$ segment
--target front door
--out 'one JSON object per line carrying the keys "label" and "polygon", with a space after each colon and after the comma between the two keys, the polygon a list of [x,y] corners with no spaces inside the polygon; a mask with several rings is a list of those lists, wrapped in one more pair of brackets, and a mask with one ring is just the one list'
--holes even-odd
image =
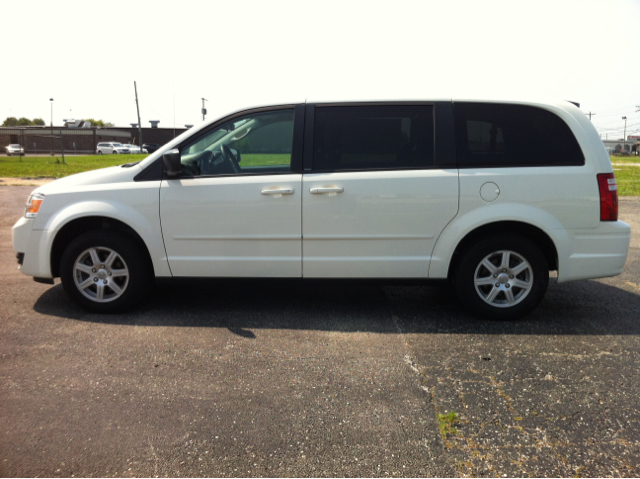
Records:
{"label": "front door", "polygon": [[301,174],[292,172],[293,108],[259,112],[237,117],[186,142],[180,148],[183,171],[179,178],[162,180],[160,195],[160,207],[163,236],[169,264],[173,276],[188,277],[301,277]]}

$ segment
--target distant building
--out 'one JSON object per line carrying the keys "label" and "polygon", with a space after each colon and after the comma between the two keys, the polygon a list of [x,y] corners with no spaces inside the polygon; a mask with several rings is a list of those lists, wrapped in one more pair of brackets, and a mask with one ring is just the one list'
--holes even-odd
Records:
{"label": "distant building", "polygon": [[[23,146],[26,153],[35,153],[60,152],[63,147],[66,152],[74,152],[88,154],[96,153],[96,146],[99,141],[114,141],[139,145],[139,131],[137,127],[87,127],[85,120],[66,120],[66,126],[53,126],[55,127],[38,126],[0,127],[0,148],[9,144],[19,144]],[[142,137],[143,143],[155,143],[162,145],[184,132],[186,128],[148,128],[142,128]]]}
{"label": "distant building", "polygon": [[637,155],[640,150],[640,136],[636,135],[628,135],[625,142],[622,138],[613,140],[609,139],[603,139],[604,146],[611,155],[617,152],[625,151],[635,155]]}

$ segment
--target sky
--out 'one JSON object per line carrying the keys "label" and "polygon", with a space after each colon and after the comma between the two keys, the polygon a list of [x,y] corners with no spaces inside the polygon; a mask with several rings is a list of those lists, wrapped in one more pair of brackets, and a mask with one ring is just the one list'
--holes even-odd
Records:
{"label": "sky", "polygon": [[207,121],[250,106],[318,100],[379,99],[409,98],[422,99],[505,97],[518,98],[541,97],[579,102],[604,139],[622,138],[625,115],[627,119],[627,136],[640,134],[640,0],[577,1],[453,0],[429,1],[278,1],[124,1],[94,2],[35,0],[26,1],[0,0],[7,21],[3,22],[4,56],[0,87],[0,122],[10,116],[43,119],[49,124],[53,106],[53,124],[60,125],[64,119],[101,119],[122,127],[137,122],[134,86],[136,81],[143,127],[151,120],[160,120],[159,127],[180,127],[201,122],[202,98],[206,98]]}

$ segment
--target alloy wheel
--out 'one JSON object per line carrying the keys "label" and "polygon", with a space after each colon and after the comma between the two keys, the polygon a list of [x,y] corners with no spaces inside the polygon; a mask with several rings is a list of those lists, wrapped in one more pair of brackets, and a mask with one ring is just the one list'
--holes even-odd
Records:
{"label": "alloy wheel", "polygon": [[482,300],[492,306],[502,308],[509,308],[522,302],[530,292],[534,282],[533,268],[525,258],[516,252],[508,250],[499,250],[491,253],[483,258],[475,270],[474,281],[476,291]]}
{"label": "alloy wheel", "polygon": [[123,295],[128,286],[130,273],[126,263],[120,254],[108,247],[91,247],[80,254],[74,263],[73,276],[75,285],[82,295],[93,301],[101,303],[114,301]]}

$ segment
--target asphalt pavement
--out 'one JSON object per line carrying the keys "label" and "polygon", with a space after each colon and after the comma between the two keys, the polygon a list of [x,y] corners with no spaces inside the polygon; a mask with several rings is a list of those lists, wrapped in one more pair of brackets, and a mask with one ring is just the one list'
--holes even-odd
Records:
{"label": "asphalt pavement", "polygon": [[[0,476],[128,477],[183,476],[492,476],[569,476],[640,477],[640,198],[621,200],[620,218],[633,225],[632,247],[624,274],[614,278],[559,284],[552,280],[545,300],[534,313],[516,323],[476,320],[463,311],[446,287],[385,285],[357,282],[218,281],[157,287],[149,300],[125,315],[98,315],[85,312],[69,302],[57,279],[54,287],[37,283],[18,272],[9,229],[22,214],[31,186],[0,186]],[[452,425],[438,418],[453,411],[459,419]]]}

